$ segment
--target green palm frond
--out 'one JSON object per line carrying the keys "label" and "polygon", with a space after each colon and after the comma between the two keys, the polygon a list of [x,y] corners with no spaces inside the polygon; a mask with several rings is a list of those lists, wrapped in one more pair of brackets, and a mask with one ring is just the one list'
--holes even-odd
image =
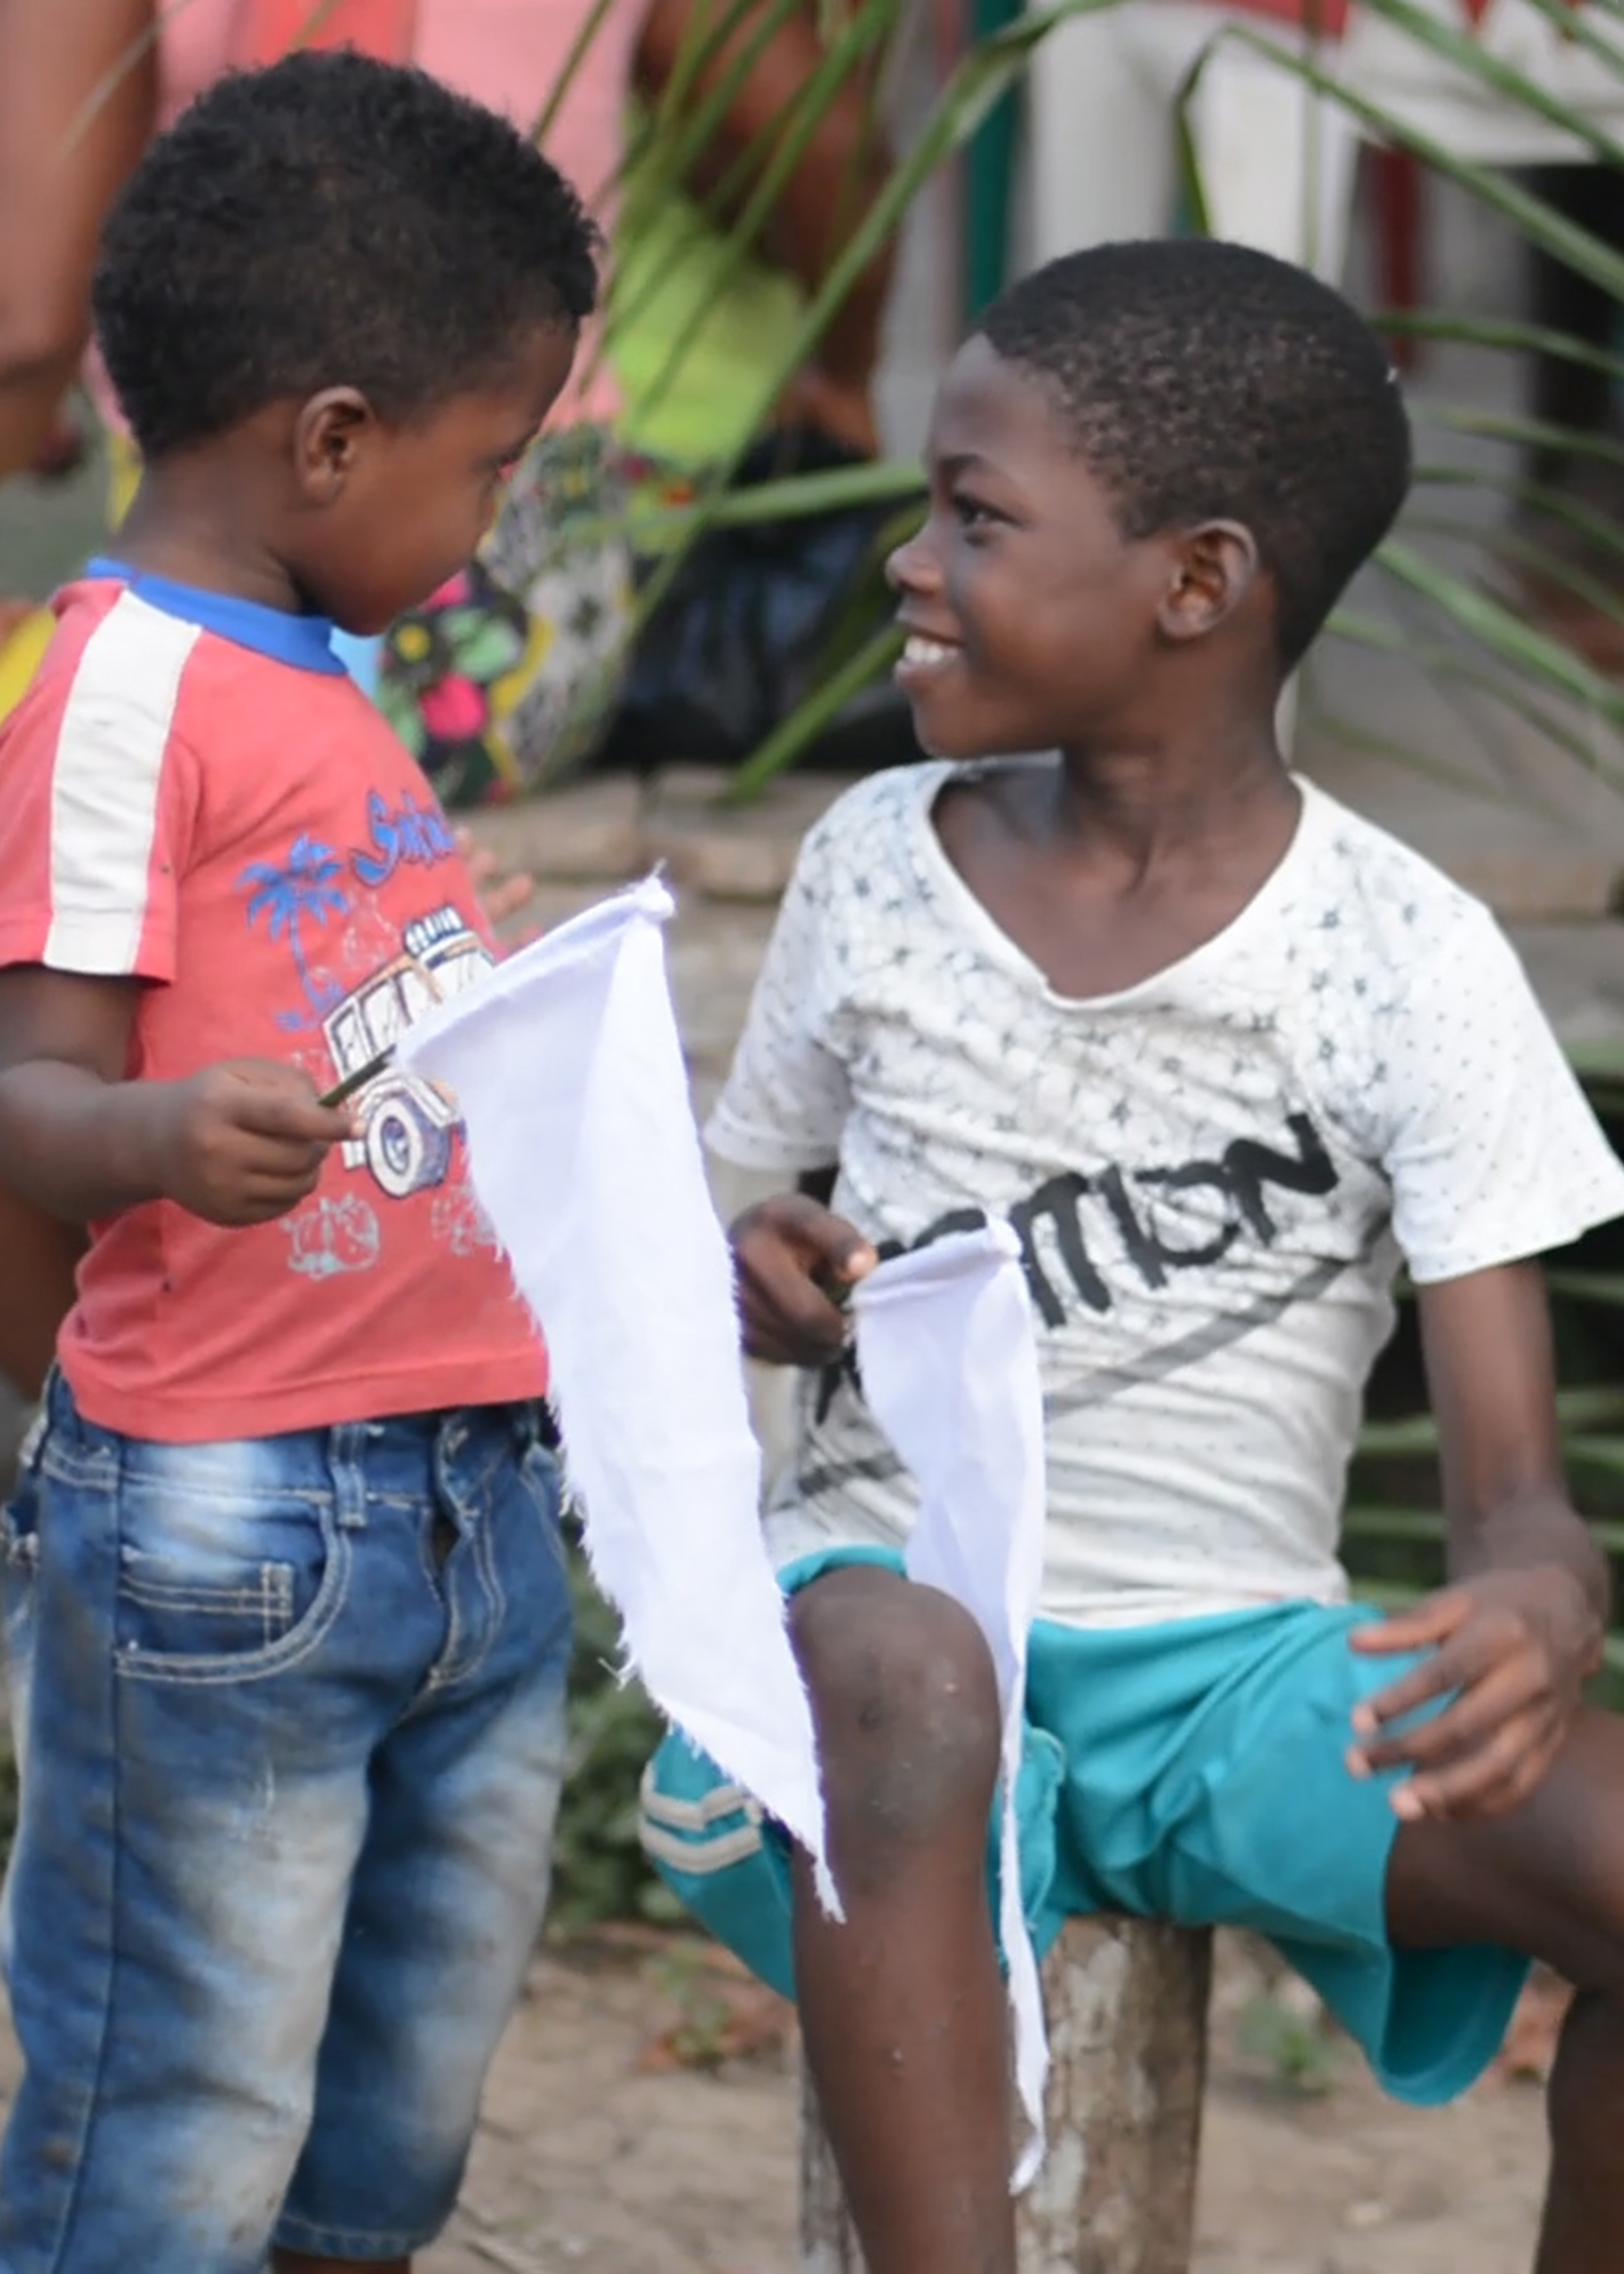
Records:
{"label": "green palm frond", "polygon": [[[1624,257],[1510,176],[1457,154],[1404,114],[1356,92],[1308,52],[1300,51],[1239,24],[1222,27],[1191,72],[1180,102],[1189,105],[1213,55],[1226,43],[1265,59],[1348,115],[1368,139],[1410,153],[1508,222],[1526,239],[1615,297],[1624,298]],[[1583,141],[1590,139],[1575,110],[1563,107],[1560,124]],[[1372,12],[1389,15],[1403,0],[1367,0]],[[1474,44],[1468,68],[1487,64],[1486,54]]]}
{"label": "green palm frond", "polygon": [[1624,383],[1624,358],[1575,337],[1545,327],[1518,320],[1477,315],[1469,312],[1395,309],[1382,306],[1372,312],[1369,321],[1381,335],[1464,345],[1519,354],[1537,354],[1598,370]]}
{"label": "green palm frond", "polygon": [[[1326,629],[1332,636],[1420,666],[1435,685],[1447,691],[1458,689],[1485,697],[1531,726],[1545,741],[1589,772],[1596,767],[1595,741],[1542,704],[1491,651],[1452,648],[1428,638],[1416,629],[1344,605],[1334,611]],[[1385,752],[1414,772],[1479,800],[1521,803],[1531,814],[1548,812],[1528,787],[1517,789],[1470,776],[1425,749],[1392,738]]]}
{"label": "green palm frond", "polygon": [[[1380,566],[1402,586],[1433,603],[1444,615],[1502,661],[1509,662],[1529,679],[1582,706],[1585,711],[1615,727],[1624,727],[1624,692],[1559,642],[1534,628],[1471,583],[1439,567],[1406,542],[1391,538],[1376,554]],[[1624,772],[1596,753],[1590,761],[1596,772],[1619,786],[1624,786]]]}
{"label": "green palm frond", "polygon": [[[1496,53],[1472,29],[1462,27],[1444,15],[1414,4],[1414,0],[1367,0],[1372,11],[1396,26],[1418,46],[1441,57],[1494,98],[1527,116],[1536,117],[1588,145],[1600,163],[1624,166],[1624,147],[1601,126]],[[1615,70],[1619,64],[1606,42],[1601,43],[1603,56]],[[1583,11],[1574,8],[1570,19],[1576,23]]]}
{"label": "green palm frond", "polygon": [[766,739],[737,772],[726,794],[729,802],[747,802],[789,766],[838,716],[851,699],[873,683],[901,651],[902,634],[888,622],[850,659],[830,674],[822,686]]}

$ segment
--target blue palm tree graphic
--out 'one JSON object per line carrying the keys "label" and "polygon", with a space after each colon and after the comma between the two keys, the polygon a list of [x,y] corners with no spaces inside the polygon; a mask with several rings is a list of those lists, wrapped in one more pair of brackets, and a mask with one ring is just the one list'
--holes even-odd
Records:
{"label": "blue palm tree graphic", "polygon": [[263,862],[252,863],[239,877],[240,885],[252,889],[246,914],[251,926],[265,918],[271,939],[287,938],[302,988],[318,1018],[323,1017],[341,998],[342,990],[313,977],[307,964],[301,927],[307,918],[324,928],[329,915],[347,914],[350,905],[348,894],[333,880],[342,874],[342,863],[333,849],[305,834],[297,839],[282,867]]}

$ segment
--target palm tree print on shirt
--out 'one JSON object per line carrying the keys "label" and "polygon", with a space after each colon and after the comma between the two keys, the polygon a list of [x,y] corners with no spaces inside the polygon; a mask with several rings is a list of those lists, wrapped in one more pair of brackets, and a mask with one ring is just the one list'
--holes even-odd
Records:
{"label": "palm tree print on shirt", "polygon": [[[238,883],[251,892],[246,914],[251,926],[265,919],[271,939],[287,938],[300,983],[317,1021],[322,1020],[341,998],[342,990],[330,980],[311,971],[306,956],[303,928],[308,922],[324,929],[329,916],[348,914],[351,903],[342,885],[333,881],[343,872],[342,861],[333,849],[305,834],[295,840],[284,865],[256,862],[244,870]],[[297,1013],[278,1013],[279,1024],[297,1028],[311,1022]]]}

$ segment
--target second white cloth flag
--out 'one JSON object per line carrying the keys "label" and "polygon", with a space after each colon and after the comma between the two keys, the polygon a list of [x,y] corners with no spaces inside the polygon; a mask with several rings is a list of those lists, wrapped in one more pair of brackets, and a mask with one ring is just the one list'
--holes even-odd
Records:
{"label": "second white cloth flag", "polygon": [[999,1934],[1007,1969],[1014,2029],[1016,2082],[1030,2134],[1015,2168],[1015,2187],[1028,2184],[1041,2163],[1048,2046],[1035,1957],[1022,1908],[1016,1797],[1022,1745],[1028,1636],[1039,1606],[1043,1562],[1046,1494],[1041,1386],[1030,1306],[1017,1237],[1008,1224],[996,1223],[883,1262],[854,1291],[857,1353],[864,1399],[920,1486],[921,1507],[905,1554],[908,1576],[954,1597],[978,1620],[993,1657],[1002,1715]]}

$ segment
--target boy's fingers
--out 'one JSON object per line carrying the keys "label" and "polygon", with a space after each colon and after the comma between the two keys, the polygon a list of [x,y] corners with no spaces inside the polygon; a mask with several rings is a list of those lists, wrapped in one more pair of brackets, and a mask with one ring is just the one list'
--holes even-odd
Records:
{"label": "boy's fingers", "polygon": [[1453,1690],[1478,1686],[1499,1667],[1520,1661],[1522,1653],[1509,1654],[1498,1635],[1480,1626],[1453,1635],[1402,1677],[1353,1707],[1353,1727],[1362,1737],[1372,1737],[1386,1721],[1395,1721],[1433,1698],[1441,1698]]}
{"label": "boy's fingers", "polygon": [[355,1132],[354,1114],[349,1106],[323,1106],[313,1090],[245,1087],[233,1118],[243,1130],[257,1136],[305,1143],[325,1148],[346,1140]]}
{"label": "boy's fingers", "polygon": [[465,825],[457,825],[453,832],[456,851],[467,868],[471,879],[477,885],[493,872],[498,865],[494,854],[479,841]]}
{"label": "boy's fingers", "polygon": [[768,1204],[773,1228],[784,1235],[807,1261],[817,1269],[850,1284],[876,1269],[879,1257],[869,1241],[853,1226],[806,1194],[793,1194]]}
{"label": "boy's fingers", "polygon": [[256,1156],[246,1163],[243,1182],[244,1192],[273,1201],[283,1194],[302,1193],[312,1188],[320,1178],[327,1159],[328,1148],[318,1145],[302,1145],[297,1149],[284,1145]]}
{"label": "boy's fingers", "polygon": [[1368,1655],[1398,1654],[1444,1642],[1462,1625],[1473,1608],[1470,1597],[1461,1591],[1446,1590],[1428,1597],[1410,1609],[1357,1628],[1350,1638],[1351,1648]]}
{"label": "boy's fingers", "polygon": [[309,1164],[297,1173],[273,1171],[261,1167],[248,1167],[232,1193],[214,1204],[202,1200],[198,1209],[207,1219],[230,1227],[257,1224],[274,1220],[297,1207],[318,1185],[325,1151],[317,1148],[307,1157]]}
{"label": "boy's fingers", "polygon": [[840,1310],[806,1273],[796,1260],[762,1243],[748,1254],[740,1254],[740,1279],[747,1349],[755,1356],[786,1363],[816,1363],[838,1356],[845,1344],[847,1323]]}
{"label": "boy's fingers", "polygon": [[1461,1686],[1462,1677],[1459,1668],[1450,1664],[1442,1650],[1384,1690],[1361,1701],[1352,1711],[1352,1726],[1361,1737],[1373,1737],[1381,1728]]}
{"label": "boy's fingers", "polygon": [[1467,1758],[1447,1768],[1418,1775],[1394,1789],[1395,1811],[1411,1821],[1422,1816],[1458,1817],[1502,1813],[1519,1803],[1537,1785],[1555,1750],[1539,1716],[1522,1715],[1506,1725]]}
{"label": "boy's fingers", "polygon": [[824,1249],[828,1269],[846,1284],[860,1282],[876,1268],[880,1258],[873,1246],[855,1228],[837,1218],[830,1218],[830,1235]]}
{"label": "boy's fingers", "polygon": [[1502,1667],[1478,1683],[1443,1712],[1417,1728],[1356,1746],[1365,1773],[1378,1773],[1403,1766],[1431,1768],[1447,1765],[1488,1738],[1502,1725],[1533,1709],[1541,1690],[1538,1679],[1526,1666]]}
{"label": "boy's fingers", "polygon": [[481,894],[485,915],[493,928],[499,928],[527,904],[534,893],[535,880],[527,874],[516,874],[492,885]]}
{"label": "boy's fingers", "polygon": [[454,831],[455,843],[487,919],[495,930],[530,900],[535,890],[535,880],[527,872],[504,876],[500,858],[488,847],[481,844],[464,825]]}
{"label": "boy's fingers", "polygon": [[870,1243],[853,1227],[806,1194],[781,1194],[745,1213],[733,1226],[732,1239],[741,1293],[747,1352],[770,1362],[809,1366],[826,1363],[840,1355],[849,1329],[836,1297],[874,1268],[879,1259]]}
{"label": "boy's fingers", "polygon": [[238,1188],[245,1201],[274,1212],[297,1202],[317,1186],[327,1157],[325,1148],[312,1148],[303,1151],[297,1158],[286,1157],[275,1161],[260,1158],[248,1164]]}

